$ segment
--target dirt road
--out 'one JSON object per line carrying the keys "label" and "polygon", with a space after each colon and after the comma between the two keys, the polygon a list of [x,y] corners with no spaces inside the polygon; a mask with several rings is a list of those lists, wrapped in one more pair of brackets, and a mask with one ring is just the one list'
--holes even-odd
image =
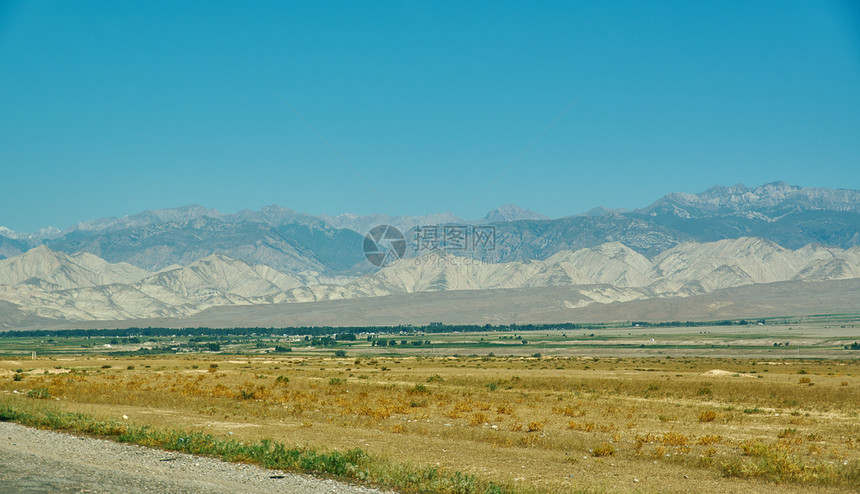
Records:
{"label": "dirt road", "polygon": [[283,493],[382,494],[382,491],[312,477],[269,470],[249,465],[227,463],[220,460],[152,449],[31,428],[5,422],[0,424],[0,493],[195,493]]}

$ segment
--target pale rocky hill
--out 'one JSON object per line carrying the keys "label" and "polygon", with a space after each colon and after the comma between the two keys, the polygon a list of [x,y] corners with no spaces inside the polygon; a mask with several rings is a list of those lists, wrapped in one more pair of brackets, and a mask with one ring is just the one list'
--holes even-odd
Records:
{"label": "pale rocky hill", "polygon": [[700,293],[731,287],[757,283],[769,283],[794,280],[819,281],[860,277],[860,250],[856,247],[846,250],[836,248],[810,245],[797,250],[786,249],[768,240],[757,238],[740,238],[708,243],[685,243],[664,252],[655,258],[650,276],[655,279],[662,277],[682,286],[691,287],[700,286]]}
{"label": "pale rocky hill", "polygon": [[811,244],[798,250],[798,254],[810,260],[806,266],[797,274],[796,279],[807,281],[819,281],[860,278],[860,247],[856,246],[846,250],[813,244]]}
{"label": "pale rocky hill", "polygon": [[756,283],[768,283],[794,279],[801,270],[808,265],[808,260],[796,252],[781,247],[767,240],[756,238],[740,238],[708,243],[700,243],[692,242],[679,245],[662,253],[655,258],[650,276],[655,280],[661,277],[683,286],[693,287],[698,286],[694,291],[707,292],[717,289]]}
{"label": "pale rocky hill", "polygon": [[149,272],[126,263],[111,264],[96,256],[88,253],[67,254],[53,251],[43,245],[12,258],[0,260],[0,285],[17,285],[25,283],[55,289],[66,289],[87,287],[119,283],[126,284],[137,282],[150,274]]}
{"label": "pale rocky hill", "polygon": [[619,242],[610,242],[596,247],[583,249],[575,251],[563,251],[547,259],[546,263],[568,263],[586,276],[591,283],[595,283],[626,287],[643,287],[651,285],[654,280],[649,277],[648,272],[652,267],[651,263],[647,258]]}
{"label": "pale rocky hill", "polygon": [[846,250],[812,244],[794,251],[760,238],[739,238],[707,243],[686,242],[649,259],[621,243],[613,242],[590,248],[562,251],[545,260],[493,263],[449,255],[430,255],[410,258],[368,275],[352,278],[324,278],[315,273],[285,273],[262,264],[251,264],[216,253],[183,266],[170,266],[154,273],[123,263],[111,264],[91,254],[67,255],[41,247],[0,262],[0,301],[12,302],[24,316],[74,320],[118,320],[186,317],[212,307],[314,302],[365,298],[407,293],[525,289],[569,287],[570,297],[563,306],[576,309],[590,305],[660,298],[687,297],[735,287],[791,281],[806,282],[860,278],[860,246]]}
{"label": "pale rocky hill", "polygon": [[187,316],[213,306],[271,303],[291,301],[284,292],[297,287],[319,283],[313,276],[302,277],[283,273],[264,265],[252,265],[220,255],[212,255],[184,267],[179,266],[152,273],[124,264],[110,264],[90,254],[77,254],[70,256],[43,247],[0,262],[0,299],[19,305],[25,312],[48,318],[86,320]]}
{"label": "pale rocky hill", "polygon": [[757,238],[739,238],[707,243],[687,242],[668,250],[651,260],[618,242],[611,242],[597,247],[557,253],[544,261],[534,261],[503,263],[487,263],[451,256],[427,256],[406,260],[346,285],[339,296],[347,299],[351,290],[365,294],[457,290],[481,290],[557,286],[577,286],[588,299],[602,303],[632,300],[657,296],[686,296],[746,285],[797,280],[814,281],[860,278],[860,246],[848,250],[811,245],[795,251],[781,247],[770,241]]}
{"label": "pale rocky hill", "polygon": [[656,297],[683,297],[752,284],[798,280],[803,281],[860,278],[860,248],[843,249],[815,246],[793,251],[766,240],[754,238],[741,238],[708,243],[684,243],[650,260],[616,241],[592,248],[560,252],[544,261],[489,263],[449,255],[425,256],[409,259],[338,287],[320,286],[289,291],[287,298],[296,301],[332,300],[405,293],[463,290],[488,290],[561,286],[575,286],[581,296],[572,304],[579,306],[597,303],[621,302]]}

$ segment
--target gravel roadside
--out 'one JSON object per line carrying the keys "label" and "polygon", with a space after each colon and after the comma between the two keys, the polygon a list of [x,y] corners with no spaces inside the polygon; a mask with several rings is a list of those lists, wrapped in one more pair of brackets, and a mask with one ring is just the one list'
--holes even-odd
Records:
{"label": "gravel roadside", "polygon": [[181,494],[235,493],[382,494],[382,491],[309,476],[264,469],[252,465],[229,463],[215,459],[153,449],[143,447],[31,428],[8,422],[0,422],[0,493],[174,493]]}

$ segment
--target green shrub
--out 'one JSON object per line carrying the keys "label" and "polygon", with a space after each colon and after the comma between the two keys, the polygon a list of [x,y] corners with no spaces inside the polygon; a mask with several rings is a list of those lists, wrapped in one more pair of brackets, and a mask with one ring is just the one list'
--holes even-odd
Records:
{"label": "green shrub", "polygon": [[27,397],[31,398],[42,399],[46,399],[51,398],[51,394],[47,388],[43,387],[38,387],[40,388],[35,388],[31,390],[27,393]]}

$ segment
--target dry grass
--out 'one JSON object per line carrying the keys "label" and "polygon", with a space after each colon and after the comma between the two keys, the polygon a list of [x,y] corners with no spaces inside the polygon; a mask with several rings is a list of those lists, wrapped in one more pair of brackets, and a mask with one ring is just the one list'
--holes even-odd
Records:
{"label": "dry grass", "polygon": [[[128,415],[130,423],[160,427],[178,427],[246,441],[272,440],[324,450],[347,451],[358,446],[371,454],[421,466],[455,471],[527,490],[562,492],[581,490],[688,492],[693,491],[748,491],[807,492],[811,489],[849,493],[857,486],[860,469],[860,366],[854,361],[759,361],[706,359],[446,358],[392,358],[360,359],[305,357],[282,358],[232,357],[224,359],[184,358],[50,359],[0,362],[0,400],[51,400],[64,410],[87,413],[104,420]],[[815,385],[798,385],[798,370]]]}

